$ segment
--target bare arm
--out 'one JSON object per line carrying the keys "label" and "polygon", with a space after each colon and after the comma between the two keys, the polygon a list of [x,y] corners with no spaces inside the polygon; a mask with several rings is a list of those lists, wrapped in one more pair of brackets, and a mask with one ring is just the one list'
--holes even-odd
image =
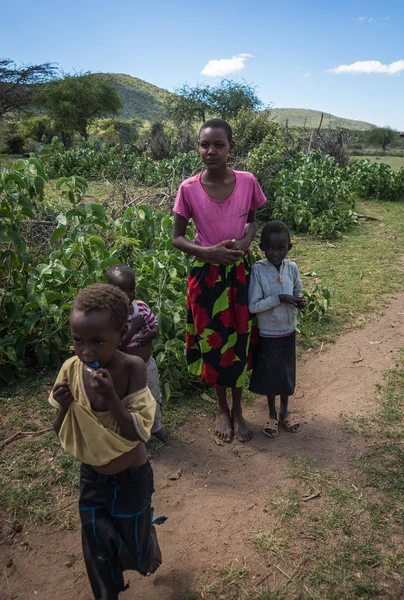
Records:
{"label": "bare arm", "polygon": [[[104,398],[108,405],[108,407],[120,427],[120,432],[122,436],[129,440],[134,441],[141,440],[135,428],[131,414],[126,408],[116,393],[112,378],[110,372],[106,369],[100,369],[93,374],[94,388],[100,396]],[[132,357],[133,363],[131,370],[130,394],[146,387],[146,367],[144,361],[137,357]]]}
{"label": "bare arm", "polygon": [[64,375],[63,381],[55,385],[53,389],[53,396],[56,401],[59,405],[58,411],[55,420],[53,424],[53,429],[58,436],[63,422],[68,412],[70,406],[73,401],[73,399],[67,377]]}
{"label": "bare arm", "polygon": [[244,254],[250,246],[256,234],[257,230],[256,213],[256,209],[249,212],[245,229],[244,236],[239,240],[237,240],[233,246],[234,249],[242,250]]}
{"label": "bare arm", "polygon": [[235,240],[227,240],[213,246],[207,247],[202,247],[187,239],[185,236],[188,220],[180,215],[176,214],[172,239],[174,246],[186,253],[193,255],[199,260],[206,263],[221,264],[227,266],[236,263],[244,254],[244,252],[234,247]]}

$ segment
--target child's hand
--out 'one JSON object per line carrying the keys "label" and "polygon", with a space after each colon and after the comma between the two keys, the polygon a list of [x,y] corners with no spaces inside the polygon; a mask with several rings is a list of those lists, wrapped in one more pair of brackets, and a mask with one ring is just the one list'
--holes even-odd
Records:
{"label": "child's hand", "polygon": [[115,390],[113,381],[109,370],[102,368],[97,370],[90,373],[90,383],[91,387],[95,390],[97,394],[106,399],[114,394],[115,394]]}
{"label": "child's hand", "polygon": [[53,389],[53,396],[63,410],[67,411],[74,399],[73,399],[67,377],[66,376],[63,378],[63,382],[56,384]]}
{"label": "child's hand", "polygon": [[153,329],[149,329],[136,339],[137,344],[140,346],[145,346],[153,342],[153,341],[156,337],[156,333]]}
{"label": "child's hand", "polygon": [[[305,304],[307,299],[300,297],[287,294],[282,294],[278,296],[280,297],[279,298],[282,303],[288,303],[298,308],[302,308]],[[302,301],[304,301],[304,304],[302,304]]]}
{"label": "child's hand", "polygon": [[305,307],[307,302],[307,299],[304,297],[297,297],[298,302],[297,303],[297,308],[301,309]]}
{"label": "child's hand", "polygon": [[143,316],[141,315],[137,315],[137,316],[133,318],[130,324],[130,328],[132,332],[132,336],[136,333],[145,325],[145,321]]}

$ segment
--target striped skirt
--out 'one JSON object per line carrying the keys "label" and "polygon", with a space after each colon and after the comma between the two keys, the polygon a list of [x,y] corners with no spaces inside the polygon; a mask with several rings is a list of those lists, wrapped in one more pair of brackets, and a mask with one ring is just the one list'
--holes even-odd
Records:
{"label": "striped skirt", "polygon": [[254,393],[267,396],[285,395],[289,396],[293,395],[295,389],[296,375],[296,333],[294,332],[286,337],[270,338],[260,336],[259,349],[255,360],[249,388]]}

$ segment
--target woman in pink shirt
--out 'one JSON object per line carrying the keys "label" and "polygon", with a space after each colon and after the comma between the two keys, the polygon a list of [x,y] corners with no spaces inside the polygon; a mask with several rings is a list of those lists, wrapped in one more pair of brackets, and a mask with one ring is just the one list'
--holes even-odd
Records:
{"label": "woman in pink shirt", "polygon": [[[216,419],[215,434],[226,443],[232,441],[234,434],[241,441],[251,440],[252,434],[243,417],[241,404],[242,390],[251,361],[250,342],[256,328],[252,326],[252,317],[248,310],[248,288],[250,273],[250,260],[248,250],[256,232],[256,209],[264,204],[266,199],[256,179],[251,173],[231,170],[227,165],[228,155],[234,144],[230,125],[222,119],[211,119],[203,124],[199,134],[199,152],[206,169],[201,173],[183,182],[179,189],[173,210],[176,214],[172,241],[176,247],[193,256],[188,282],[186,339],[188,370],[216,389],[218,404],[218,414]],[[193,242],[186,238],[186,227],[191,218],[198,232]],[[232,409],[227,405],[226,388],[232,389]]]}

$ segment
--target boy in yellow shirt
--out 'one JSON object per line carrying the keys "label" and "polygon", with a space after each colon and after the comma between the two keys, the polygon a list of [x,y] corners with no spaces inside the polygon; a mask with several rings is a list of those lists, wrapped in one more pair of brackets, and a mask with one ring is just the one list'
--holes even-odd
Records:
{"label": "boy in yellow shirt", "polygon": [[93,284],[79,293],[73,303],[70,319],[72,338],[76,355],[63,364],[50,397],[50,404],[58,410],[54,427],[65,450],[81,461],[79,508],[82,526],[83,555],[95,600],[117,600],[120,591],[126,589],[122,571],[132,568],[144,575],[154,573],[161,563],[161,554],[152,517],[153,472],[146,455],[146,445],[155,416],[155,402],[146,383],[146,368],[143,359],[120,352],[118,347],[127,330],[128,300],[125,294],[116,287],[106,284]]}

